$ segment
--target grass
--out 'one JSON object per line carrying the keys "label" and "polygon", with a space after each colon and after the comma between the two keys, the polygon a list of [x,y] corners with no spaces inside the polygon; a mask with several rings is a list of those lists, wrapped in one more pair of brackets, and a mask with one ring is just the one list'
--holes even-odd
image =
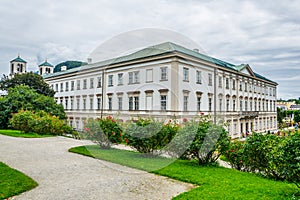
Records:
{"label": "grass", "polygon": [[21,193],[29,190],[35,188],[38,184],[33,180],[29,177],[22,173],[14,169],[13,169],[1,162],[0,163],[0,199],[4,199],[17,195]]}
{"label": "grass", "polygon": [[40,138],[49,137],[53,137],[53,135],[40,135],[36,133],[22,133],[21,131],[17,130],[0,130],[0,134],[8,136],[16,137],[31,138]]}
{"label": "grass", "polygon": [[211,167],[198,166],[195,162],[183,160],[171,160],[164,158],[153,158],[145,157],[136,152],[113,149],[109,150],[101,150],[96,144],[91,146],[84,146],[72,148],[69,151],[123,165],[143,170],[185,182],[191,183],[199,186],[174,198],[175,199],[256,199],[299,199],[299,196],[293,197],[300,194],[298,188],[293,184],[265,179],[249,173],[241,172],[236,170],[219,167]]}

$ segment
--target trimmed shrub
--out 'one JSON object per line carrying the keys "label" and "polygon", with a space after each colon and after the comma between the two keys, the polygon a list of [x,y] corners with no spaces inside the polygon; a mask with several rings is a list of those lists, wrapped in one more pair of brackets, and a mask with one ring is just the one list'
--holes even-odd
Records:
{"label": "trimmed shrub", "polygon": [[43,111],[33,112],[35,111],[26,111],[22,110],[15,114],[14,114],[11,120],[11,126],[16,129],[19,130],[23,131],[27,133],[30,132],[34,132],[40,134],[62,135],[62,134],[66,133],[70,133],[72,128],[65,124],[65,122],[57,117]]}
{"label": "trimmed shrub", "polygon": [[162,122],[156,121],[149,119],[144,119],[140,118],[134,123],[130,123],[126,129],[124,137],[127,144],[142,153],[153,155],[155,150],[159,150],[165,147],[173,139],[176,134],[178,130],[178,125],[170,120],[169,123],[165,124]]}
{"label": "trimmed shrub", "polygon": [[240,170],[244,169],[244,164],[246,157],[244,157],[244,153],[243,150],[244,146],[244,142],[240,142],[240,141],[235,140],[231,142],[230,143],[228,149],[229,150],[226,150],[224,155],[231,166],[231,167],[235,169]]}
{"label": "trimmed shrub", "polygon": [[194,159],[198,160],[199,165],[215,163],[221,154],[228,149],[229,139],[228,135],[224,128],[220,125],[214,125],[208,117],[200,117],[199,121],[195,121],[185,122],[182,127],[179,131],[178,136],[174,138],[174,141],[170,147],[170,151],[173,152],[179,156],[184,159]]}

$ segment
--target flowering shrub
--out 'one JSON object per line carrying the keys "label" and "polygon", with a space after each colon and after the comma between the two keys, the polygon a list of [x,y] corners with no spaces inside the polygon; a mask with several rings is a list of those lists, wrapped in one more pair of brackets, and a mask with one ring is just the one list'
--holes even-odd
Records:
{"label": "flowering shrub", "polygon": [[244,143],[239,141],[235,141],[237,140],[233,141],[229,144],[228,150],[226,150],[224,154],[232,168],[234,168],[238,170],[242,170],[244,168],[244,164],[246,157],[244,157],[243,151]]}
{"label": "flowering shrub", "polygon": [[27,133],[30,132],[34,132],[40,134],[62,135],[62,134],[66,133],[70,133],[72,132],[72,128],[65,124],[65,122],[57,117],[49,114],[44,111],[36,111],[38,112],[30,111],[26,111],[22,110],[15,114],[14,114],[11,120],[11,126],[16,129],[19,130],[23,131]]}
{"label": "flowering shrub", "polygon": [[176,134],[179,128],[177,124],[170,120],[167,124],[149,119],[144,119],[140,118],[134,123],[129,124],[126,129],[124,137],[126,143],[136,149],[137,151],[151,155],[153,155],[154,150],[159,150],[166,146],[173,138]]}
{"label": "flowering shrub", "polygon": [[91,140],[96,143],[100,146],[100,148],[106,149],[110,148],[112,143],[121,143],[122,141],[122,130],[120,126],[118,125],[117,120],[110,116],[107,117],[102,119],[93,119],[89,120],[87,124],[86,124],[83,132],[86,138]]}

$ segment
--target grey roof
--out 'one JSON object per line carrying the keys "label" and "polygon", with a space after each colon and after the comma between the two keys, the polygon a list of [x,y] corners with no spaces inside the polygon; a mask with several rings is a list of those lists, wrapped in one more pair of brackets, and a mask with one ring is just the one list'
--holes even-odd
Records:
{"label": "grey roof", "polygon": [[46,66],[53,67],[53,65],[51,65],[48,61],[47,63],[47,59],[45,62],[39,65],[40,66]]}
{"label": "grey roof", "polygon": [[[57,72],[53,74],[48,74],[44,76],[46,78],[69,73],[76,72],[80,70],[98,67],[103,67],[111,65],[116,64],[132,61],[144,58],[148,58],[156,56],[161,55],[172,53],[176,53],[176,52],[191,56],[200,59],[217,65],[218,66],[238,72],[245,68],[248,64],[242,64],[236,65],[205,55],[195,51],[173,43],[169,42],[163,43],[151,46],[130,54],[128,55],[115,58],[106,60],[99,62],[86,65],[61,72]],[[254,72],[255,77],[277,84],[277,83],[266,78]]]}

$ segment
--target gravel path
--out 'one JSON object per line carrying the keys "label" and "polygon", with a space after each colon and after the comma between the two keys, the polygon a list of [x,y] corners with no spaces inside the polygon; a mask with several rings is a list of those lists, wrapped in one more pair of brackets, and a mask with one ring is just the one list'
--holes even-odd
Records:
{"label": "gravel path", "polygon": [[23,172],[38,182],[38,187],[13,198],[14,199],[30,199],[35,200],[54,199],[58,200],[75,199],[107,199],[111,200],[116,199],[140,199],[170,199],[180,193],[187,191],[194,186],[184,183],[138,170],[99,160],[68,152],[68,148],[87,144],[87,142],[63,137],[39,138],[17,138],[0,135],[0,160],[11,167]]}

